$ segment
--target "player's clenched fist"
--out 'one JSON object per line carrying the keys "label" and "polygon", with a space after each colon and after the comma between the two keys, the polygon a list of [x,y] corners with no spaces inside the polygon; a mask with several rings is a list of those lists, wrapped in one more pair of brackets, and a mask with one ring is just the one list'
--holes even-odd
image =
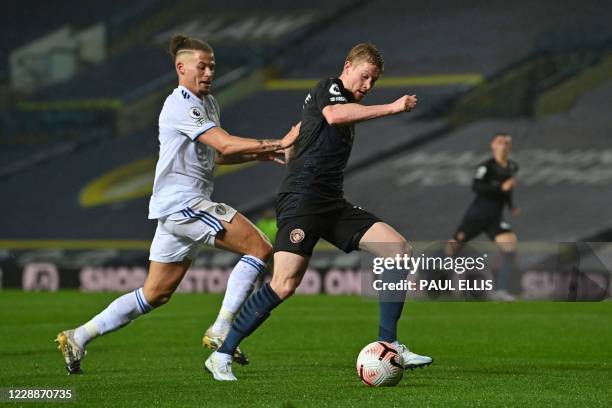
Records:
{"label": "player's clenched fist", "polygon": [[394,113],[398,113],[407,112],[411,111],[416,106],[417,100],[416,95],[405,95],[392,103],[391,106]]}

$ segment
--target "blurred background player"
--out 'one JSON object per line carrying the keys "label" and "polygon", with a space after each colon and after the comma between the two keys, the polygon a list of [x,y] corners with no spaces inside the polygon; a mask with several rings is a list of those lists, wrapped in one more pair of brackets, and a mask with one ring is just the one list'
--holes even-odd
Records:
{"label": "blurred background player", "polygon": [[504,207],[508,207],[512,215],[516,216],[520,215],[520,209],[516,207],[513,198],[513,191],[516,185],[516,175],[519,168],[517,163],[509,158],[512,145],[512,136],[500,132],[492,139],[490,146],[494,157],[478,165],[474,178],[472,188],[476,195],[465,214],[451,241],[447,244],[447,254],[456,255],[463,245],[483,232],[500,247],[501,257],[497,273],[496,290],[493,294],[493,298],[497,300],[510,301],[515,299],[508,291],[508,281],[515,263],[517,237],[503,217]]}
{"label": "blurred background player", "polygon": [[[150,268],[143,287],[119,297],[100,313],[84,324],[74,329],[60,332],[56,340],[63,355],[68,373],[79,373],[81,361],[86,354],[85,347],[95,337],[117,330],[143,314],[168,302],[203,244],[239,253],[244,255],[231,272],[222,306],[216,321],[206,332],[203,342],[213,349],[222,342],[234,316],[252,289],[256,279],[264,270],[272,252],[271,244],[253,224],[229,205],[211,201],[214,164],[231,164],[254,160],[279,160],[277,154],[294,143],[300,127],[293,127],[282,140],[266,140],[248,139],[230,135],[220,127],[219,106],[210,92],[215,71],[215,57],[210,45],[197,39],[176,35],[171,40],[170,51],[173,56],[178,77],[178,86],[166,100],[159,118],[159,135],[160,147],[152,196],[149,207],[149,218],[158,220],[158,225],[150,249]],[[238,351],[237,360],[246,364],[246,357]]]}
{"label": "blurred background player", "polygon": [[[352,48],[347,57],[340,77],[324,79],[306,96],[303,109],[300,135],[288,163],[288,170],[280,189],[277,204],[277,216],[278,230],[275,243],[274,272],[271,282],[265,284],[248,298],[235,320],[222,346],[207,359],[205,365],[217,380],[231,381],[236,380],[231,368],[232,356],[241,341],[249,335],[266,320],[272,310],[295,292],[306,270],[315,245],[321,237],[345,252],[362,249],[379,256],[389,257],[411,253],[411,248],[406,239],[390,226],[372,214],[346,201],[343,196],[344,173],[354,140],[354,125],[358,122],[411,111],[418,101],[414,95],[405,95],[390,104],[365,106],[358,103],[368,94],[383,71],[383,59],[374,45],[364,42]],[[403,308],[405,293],[399,299],[388,300],[381,296],[380,311],[379,340],[394,344],[403,358],[406,369],[432,364],[432,358],[413,353],[397,341],[397,324]]]}

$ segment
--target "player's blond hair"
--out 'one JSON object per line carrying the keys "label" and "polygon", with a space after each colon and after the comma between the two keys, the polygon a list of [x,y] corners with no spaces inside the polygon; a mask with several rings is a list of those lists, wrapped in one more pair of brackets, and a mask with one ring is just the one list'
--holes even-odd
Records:
{"label": "player's blond hair", "polygon": [[359,61],[365,61],[374,65],[379,69],[382,74],[384,67],[384,61],[379,51],[375,45],[369,42],[356,44],[349,52],[345,60],[354,64]]}
{"label": "player's blond hair", "polygon": [[169,47],[169,51],[175,60],[180,55],[187,52],[198,51],[196,50],[202,51],[213,54],[213,49],[208,43],[198,39],[186,36],[182,34],[177,34],[172,37]]}

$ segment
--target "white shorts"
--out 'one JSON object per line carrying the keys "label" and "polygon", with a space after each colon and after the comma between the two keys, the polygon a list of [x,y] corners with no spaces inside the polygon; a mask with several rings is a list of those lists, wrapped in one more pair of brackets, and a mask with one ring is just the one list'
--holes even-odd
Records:
{"label": "white shorts", "polygon": [[213,202],[203,199],[199,199],[192,202],[183,210],[158,220],[157,228],[151,246],[149,260],[165,263],[178,262],[186,259],[194,260],[197,256],[202,244],[214,246],[216,235],[225,229],[220,221],[231,222],[237,211],[226,204]]}

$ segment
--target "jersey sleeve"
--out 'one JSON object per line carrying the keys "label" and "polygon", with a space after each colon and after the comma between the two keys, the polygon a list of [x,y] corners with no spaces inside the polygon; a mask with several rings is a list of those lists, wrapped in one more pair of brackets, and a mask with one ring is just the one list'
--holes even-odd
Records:
{"label": "jersey sleeve", "polygon": [[321,81],[314,90],[316,105],[318,110],[321,111],[327,106],[337,104],[344,104],[349,102],[351,97],[348,92],[344,88],[338,79],[333,79],[326,81]]}
{"label": "jersey sleeve", "polygon": [[194,104],[182,104],[176,106],[172,113],[172,126],[176,128],[179,132],[194,141],[202,134],[208,130],[217,126],[213,119],[208,117],[205,111],[200,107]]}

